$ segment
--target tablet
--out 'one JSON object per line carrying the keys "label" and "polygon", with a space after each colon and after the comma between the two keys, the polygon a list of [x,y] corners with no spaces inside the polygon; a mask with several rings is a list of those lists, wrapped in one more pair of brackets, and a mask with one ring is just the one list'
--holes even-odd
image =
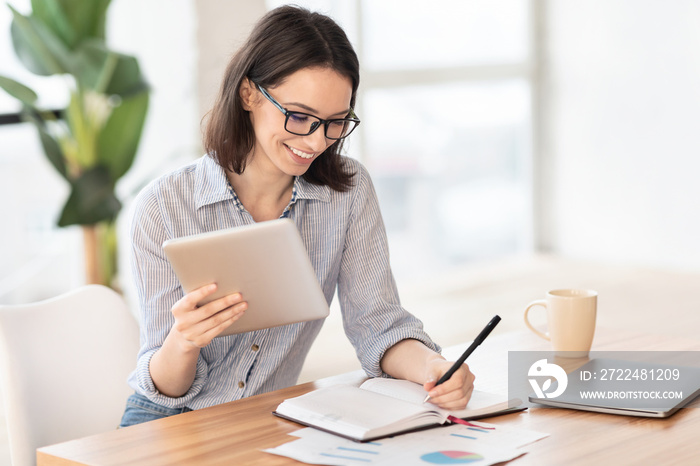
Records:
{"label": "tablet", "polygon": [[163,249],[173,269],[186,293],[207,284],[216,283],[219,288],[209,297],[199,305],[239,291],[249,306],[244,315],[218,336],[224,336],[328,317],[329,308],[301,238],[295,224],[290,219],[278,219],[244,226],[169,240],[163,244]]}

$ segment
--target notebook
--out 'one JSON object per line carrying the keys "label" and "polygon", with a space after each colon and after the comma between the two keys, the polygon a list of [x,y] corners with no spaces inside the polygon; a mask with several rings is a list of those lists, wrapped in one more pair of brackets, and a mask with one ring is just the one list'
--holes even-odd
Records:
{"label": "notebook", "polygon": [[218,337],[328,317],[329,308],[295,223],[285,218],[228,229],[169,240],[163,244],[163,249],[185,292],[189,292],[206,284],[217,283],[218,289],[199,305],[235,292],[240,292],[244,300],[248,302],[248,308],[242,317],[221,333]]}
{"label": "notebook", "polygon": [[365,442],[385,437],[445,424],[450,416],[462,419],[473,419],[522,410],[520,400],[506,400],[503,396],[475,390],[466,409],[457,411],[444,410],[431,403],[423,403],[426,393],[421,385],[409,381],[385,378],[374,378],[366,380],[360,387],[352,385],[340,385],[323,388],[282,402],[273,413],[280,417],[357,441]]}
{"label": "notebook", "polygon": [[[554,398],[541,397],[534,395],[528,397],[529,401],[548,406],[630,416],[664,418],[670,416],[689,403],[700,394],[700,368],[596,357],[568,375],[566,389],[562,394]],[[554,392],[557,386],[555,381],[549,392]]]}

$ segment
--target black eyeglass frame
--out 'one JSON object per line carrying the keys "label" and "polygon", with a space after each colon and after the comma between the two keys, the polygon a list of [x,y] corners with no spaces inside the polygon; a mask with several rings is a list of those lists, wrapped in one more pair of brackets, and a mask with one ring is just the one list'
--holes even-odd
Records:
{"label": "black eyeglass frame", "polygon": [[[270,95],[263,87],[256,83],[254,83],[257,88],[263,95],[269,101],[279,110],[285,115],[285,122],[284,127],[286,131],[292,134],[300,136],[306,136],[314,133],[322,124],[324,127],[324,135],[327,139],[334,140],[342,140],[351,134],[359,125],[361,121],[354,112],[352,108],[349,111],[349,117],[344,118],[324,120],[315,115],[309,114],[304,112],[290,111],[285,108]],[[291,131],[287,128],[288,121],[291,115],[304,115],[318,120],[317,124],[312,123],[310,131],[306,133],[299,133]],[[339,138],[329,137],[328,134],[328,124],[340,121],[350,121],[354,123],[354,125],[348,133]]]}

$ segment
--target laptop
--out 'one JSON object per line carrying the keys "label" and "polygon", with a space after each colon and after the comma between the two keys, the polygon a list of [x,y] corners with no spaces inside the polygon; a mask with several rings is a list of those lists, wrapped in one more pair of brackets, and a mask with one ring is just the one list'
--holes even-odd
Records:
{"label": "laptop", "polygon": [[[534,395],[529,396],[528,401],[548,406],[631,416],[665,418],[670,416],[689,403],[700,394],[700,368],[696,367],[679,366],[638,361],[631,361],[601,358],[591,360],[568,375],[567,386],[562,394],[554,398],[550,398]],[[553,393],[557,390],[549,389],[549,393]],[[557,381],[551,386],[556,389]]]}
{"label": "laptop", "polygon": [[249,305],[244,315],[218,336],[224,336],[324,318],[329,315],[329,307],[319,283],[305,247],[295,224],[290,219],[278,219],[244,226],[169,240],[163,244],[163,249],[185,293],[214,282],[218,285],[217,291],[199,304],[203,304],[235,292],[240,292]]}

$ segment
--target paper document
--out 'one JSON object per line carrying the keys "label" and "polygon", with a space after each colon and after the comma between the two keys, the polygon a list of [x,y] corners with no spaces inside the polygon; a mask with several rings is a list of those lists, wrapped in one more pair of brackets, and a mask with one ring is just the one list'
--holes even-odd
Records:
{"label": "paper document", "polygon": [[473,421],[470,426],[456,425],[417,432],[365,443],[360,443],[311,428],[302,429],[293,433],[297,440],[264,451],[310,464],[333,465],[357,465],[361,464],[382,465],[415,465],[428,466],[432,464],[462,464],[475,463],[480,465],[489,465],[511,460],[526,453],[521,447],[548,436],[544,433],[521,429],[516,429]]}

